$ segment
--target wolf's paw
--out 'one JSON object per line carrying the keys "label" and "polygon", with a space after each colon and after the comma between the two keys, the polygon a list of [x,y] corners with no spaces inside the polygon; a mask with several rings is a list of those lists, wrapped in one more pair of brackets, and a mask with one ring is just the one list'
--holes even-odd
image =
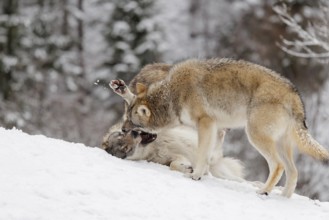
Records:
{"label": "wolf's paw", "polygon": [[186,176],[193,179],[194,180],[201,180],[202,175],[198,173],[193,172],[191,173],[186,173],[186,175],[184,176]]}
{"label": "wolf's paw", "polygon": [[268,196],[269,195],[269,191],[268,193],[265,189],[261,189],[256,191],[257,193],[257,194],[261,195],[265,195]]}
{"label": "wolf's paw", "polygon": [[193,172],[193,167],[191,165],[181,164],[181,165],[183,172],[183,173],[188,174],[194,173]]}
{"label": "wolf's paw", "polygon": [[110,84],[109,84],[110,86],[113,90],[115,92],[122,95],[126,93],[127,89],[127,87],[124,81],[119,79],[117,80],[111,80]]}
{"label": "wolf's paw", "polygon": [[292,190],[290,190],[286,188],[285,187],[281,194],[284,198],[285,197],[290,198],[292,195],[294,191]]}

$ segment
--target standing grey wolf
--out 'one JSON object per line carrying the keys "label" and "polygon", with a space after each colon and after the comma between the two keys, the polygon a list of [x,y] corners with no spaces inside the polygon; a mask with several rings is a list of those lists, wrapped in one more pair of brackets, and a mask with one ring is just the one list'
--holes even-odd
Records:
{"label": "standing grey wolf", "polygon": [[[195,163],[197,146],[197,135],[195,130],[185,126],[181,126],[171,129],[165,129],[161,132],[157,134],[142,132],[131,131],[125,132],[121,131],[122,125],[121,121],[110,128],[106,135],[103,137],[102,148],[111,154],[117,157],[130,160],[145,160],[169,166],[171,170],[176,170],[185,173],[191,173]],[[213,154],[209,168],[209,172],[215,177],[239,181],[243,181],[243,166],[240,161],[232,158],[223,157],[221,146],[224,140],[225,130],[218,131],[216,150]],[[138,82],[148,86],[156,82],[163,80],[168,75],[171,65],[160,63],[145,66],[133,79],[129,85],[129,89],[125,92],[132,92],[136,93],[135,89]],[[127,87],[120,87],[119,89],[125,90]],[[127,117],[124,114],[123,118]]]}
{"label": "standing grey wolf", "polygon": [[229,59],[219,59],[199,60],[193,59],[178,63],[172,66],[164,80],[147,86],[141,83],[136,83],[135,93],[131,92],[121,80],[114,80],[109,84],[115,92],[123,97],[128,104],[123,129],[127,131],[133,129],[138,128],[144,131],[152,132],[182,124],[196,128],[198,133],[198,143],[196,163],[190,176],[196,180],[200,179],[210,163],[212,149],[215,148],[217,131],[224,128],[231,128],[244,127],[250,142],[266,160],[270,171],[267,181],[257,193],[268,194],[281,178],[284,170],[286,174],[286,182],[282,195],[288,197],[292,195],[296,187],[298,173],[293,160],[293,146],[297,145],[301,151],[318,159],[329,160],[329,152],[315,140],[308,132],[305,122],[305,115],[303,103],[296,89],[290,81],[271,70],[255,64],[244,61],[237,61]]}
{"label": "standing grey wolf", "polygon": [[[175,170],[187,174],[191,173],[193,170],[197,156],[197,135],[195,130],[185,126],[180,126],[170,129],[166,129],[148,138],[146,143],[142,133],[132,130],[126,133],[122,132],[120,124],[115,125],[117,126],[112,127],[104,137],[103,141],[102,148],[112,155],[123,159],[132,160],[145,160],[169,166],[171,170]],[[241,182],[244,181],[243,176],[243,166],[239,160],[222,156],[221,146],[224,140],[225,130],[220,130],[217,137],[216,149],[213,153],[207,172],[218,178],[233,180]]]}

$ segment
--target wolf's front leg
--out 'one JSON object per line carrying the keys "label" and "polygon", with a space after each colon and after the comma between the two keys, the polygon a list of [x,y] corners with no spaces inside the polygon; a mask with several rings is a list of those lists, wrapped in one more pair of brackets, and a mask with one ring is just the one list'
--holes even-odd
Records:
{"label": "wolf's front leg", "polygon": [[113,91],[119,95],[124,98],[129,105],[131,103],[135,96],[130,90],[127,86],[124,81],[119,79],[120,80],[112,80],[109,84]]}
{"label": "wolf's front leg", "polygon": [[212,163],[218,163],[216,162],[222,158],[223,158],[223,151],[222,146],[224,141],[225,133],[226,135],[226,130],[224,129],[221,129],[217,130],[217,137],[215,146],[213,150],[212,149],[212,154],[210,160],[210,165],[214,164]]}
{"label": "wolf's front leg", "polygon": [[217,134],[217,128],[215,120],[210,117],[205,116],[207,117],[202,117],[198,122],[198,146],[196,159],[196,163],[192,174],[190,175],[192,179],[196,180],[200,180],[202,176],[206,173],[209,166],[212,151],[214,148],[216,144]]}

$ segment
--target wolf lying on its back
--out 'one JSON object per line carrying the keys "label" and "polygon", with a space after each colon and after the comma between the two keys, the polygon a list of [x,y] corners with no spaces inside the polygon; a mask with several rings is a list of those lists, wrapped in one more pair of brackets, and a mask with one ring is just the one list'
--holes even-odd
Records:
{"label": "wolf lying on its back", "polygon": [[[197,151],[197,135],[194,130],[185,126],[181,126],[171,129],[167,129],[157,134],[157,138],[153,137],[153,141],[149,141],[149,143],[143,143],[142,135],[146,135],[133,130],[126,133],[122,132],[120,124],[117,124],[104,136],[103,141],[102,148],[112,155],[121,158],[131,160],[145,160],[169,166],[171,170],[176,170],[186,174],[191,173],[195,164],[195,160]],[[218,134],[217,146],[218,146],[211,159],[208,170],[213,176],[224,179],[239,181],[243,181],[243,167],[240,161],[227,157],[223,157],[221,150],[221,146],[224,139],[225,131],[221,130]]]}
{"label": "wolf lying on its back", "polygon": [[266,159],[270,170],[269,176],[264,186],[258,193],[265,194],[270,192],[280,179],[284,170],[286,174],[286,183],[282,194],[287,197],[291,196],[295,189],[297,181],[297,171],[293,159],[293,148],[295,144],[304,152],[318,159],[329,159],[329,152],[311,137],[307,130],[303,105],[300,97],[292,83],[274,72],[264,67],[244,61],[237,61],[226,59],[212,59],[208,60],[188,60],[177,64],[170,68],[169,73],[165,79],[158,83],[147,86],[136,83],[136,95],[128,90],[118,90],[124,86],[121,81],[112,81],[111,86],[115,92],[124,97],[128,104],[126,111],[126,119],[124,123],[124,130],[139,128],[149,132],[156,131],[166,128],[183,124],[195,127],[198,132],[198,150],[196,162],[191,177],[196,180],[201,178],[207,168],[210,161],[212,150],[215,146],[217,129],[244,127],[251,143]]}

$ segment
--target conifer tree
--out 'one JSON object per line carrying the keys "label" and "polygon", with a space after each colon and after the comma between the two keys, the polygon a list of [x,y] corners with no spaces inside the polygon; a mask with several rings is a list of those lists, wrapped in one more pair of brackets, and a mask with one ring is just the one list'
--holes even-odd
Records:
{"label": "conifer tree", "polygon": [[158,60],[160,55],[159,48],[159,42],[161,38],[161,35],[155,22],[151,19],[154,11],[154,0],[138,0],[134,1],[126,0],[116,0],[113,12],[109,19],[105,33],[105,37],[108,44],[108,48],[107,52],[105,65],[109,70],[111,77],[118,77],[124,80],[129,80],[137,73],[140,68],[146,64],[154,62]]}
{"label": "conifer tree", "polygon": [[0,96],[5,100],[11,99],[12,93],[12,85],[14,78],[14,74],[16,68],[17,70],[19,63],[19,59],[17,56],[17,52],[20,46],[20,40],[21,30],[23,27],[23,22],[18,13],[18,0],[4,0],[0,13]]}

